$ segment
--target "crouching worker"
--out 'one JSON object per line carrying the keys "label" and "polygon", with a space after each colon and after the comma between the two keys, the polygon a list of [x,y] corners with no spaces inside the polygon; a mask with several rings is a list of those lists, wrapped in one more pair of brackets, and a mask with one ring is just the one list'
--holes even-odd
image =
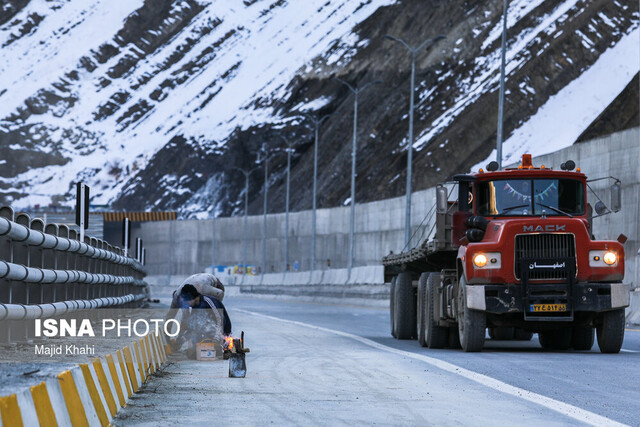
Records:
{"label": "crouching worker", "polygon": [[207,339],[216,342],[222,343],[225,336],[231,335],[231,322],[227,312],[221,300],[224,296],[224,288],[220,282],[215,276],[208,274],[200,274],[189,277],[174,293],[170,314],[174,317],[178,309],[183,309],[180,333],[173,346],[174,350],[187,350],[187,356],[195,356],[195,344]]}

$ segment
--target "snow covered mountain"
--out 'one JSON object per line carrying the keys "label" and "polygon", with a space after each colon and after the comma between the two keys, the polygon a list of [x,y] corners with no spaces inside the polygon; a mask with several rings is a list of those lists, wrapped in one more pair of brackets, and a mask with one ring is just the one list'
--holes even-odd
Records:
{"label": "snow covered mountain", "polygon": [[[233,167],[253,168],[262,144],[281,150],[281,135],[298,143],[293,164],[292,209],[309,209],[313,134],[301,113],[334,114],[322,125],[320,151],[320,207],[340,205],[349,197],[348,180],[353,103],[352,95],[332,78],[337,77],[359,85],[378,79],[384,81],[359,96],[358,202],[402,194],[406,161],[409,59],[405,51],[382,37],[389,33],[415,43],[441,33],[448,37],[418,57],[417,128],[414,189],[422,189],[460,170],[467,170],[491,157],[494,150],[502,2],[463,0],[134,0],[13,0],[3,2],[0,12],[0,200],[19,206],[70,201],[73,182],[82,179],[92,187],[92,203],[110,203],[121,209],[178,209],[186,216],[228,215],[240,211],[244,179]],[[538,155],[573,143],[624,89],[637,72],[638,13],[627,2],[598,0],[512,0],[510,5],[507,97],[505,162],[512,161],[525,150]],[[286,156],[273,157],[269,211],[284,209],[283,179]],[[262,173],[251,175],[251,212],[261,207]]]}

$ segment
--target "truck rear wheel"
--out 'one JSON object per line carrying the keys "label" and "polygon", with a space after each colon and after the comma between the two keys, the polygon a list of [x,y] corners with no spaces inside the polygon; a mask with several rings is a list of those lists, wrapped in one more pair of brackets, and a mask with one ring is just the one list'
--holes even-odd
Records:
{"label": "truck rear wheel", "polygon": [[423,348],[427,346],[425,335],[425,321],[426,317],[425,315],[427,302],[426,297],[426,284],[428,273],[422,273],[419,280],[417,292],[417,296],[416,319],[417,323],[416,327],[417,339],[419,343]]}
{"label": "truck rear wheel", "polygon": [[591,350],[594,343],[594,328],[590,327],[574,327],[572,333],[572,347],[576,350],[582,351],[586,351]]}
{"label": "truck rear wheel", "polygon": [[395,302],[395,287],[396,277],[393,277],[391,281],[390,292],[390,322],[391,334],[394,338],[397,337],[395,326],[394,310]]}
{"label": "truck rear wheel", "polygon": [[467,286],[466,279],[463,274],[460,279],[458,290],[458,299],[457,303],[458,311],[457,315],[459,336],[462,349],[466,352],[476,352],[481,351],[484,345],[486,330],[486,315],[484,312],[470,309],[467,306],[466,290]]}
{"label": "truck rear wheel", "polygon": [[416,318],[416,300],[412,284],[412,280],[411,273],[403,272],[398,275],[395,285],[395,299],[394,316],[396,328],[396,338],[401,339],[410,339],[415,336]]}
{"label": "truck rear wheel", "polygon": [[448,328],[439,326],[436,321],[434,313],[435,313],[436,278],[439,276],[438,273],[431,273],[427,276],[425,275],[426,282],[423,297],[424,295],[424,301],[423,305],[425,309],[423,313],[425,343],[428,348],[444,348],[448,342]]}
{"label": "truck rear wheel", "polygon": [[602,353],[619,353],[623,343],[624,338],[625,318],[625,309],[617,309],[615,310],[602,313],[600,321],[596,329],[596,333],[598,345]]}

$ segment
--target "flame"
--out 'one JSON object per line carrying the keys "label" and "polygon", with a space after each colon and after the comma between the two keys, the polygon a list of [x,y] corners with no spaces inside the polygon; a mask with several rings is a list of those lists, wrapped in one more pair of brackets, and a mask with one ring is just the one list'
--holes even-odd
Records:
{"label": "flame", "polygon": [[233,350],[234,345],[234,341],[233,337],[229,336],[228,336],[223,339],[225,339],[226,347],[229,350]]}

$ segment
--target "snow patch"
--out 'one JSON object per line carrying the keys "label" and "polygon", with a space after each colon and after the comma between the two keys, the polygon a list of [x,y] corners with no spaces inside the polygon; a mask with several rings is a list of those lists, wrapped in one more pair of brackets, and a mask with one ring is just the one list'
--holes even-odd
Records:
{"label": "snow patch", "polygon": [[[624,37],[613,47],[604,52],[593,65],[579,77],[553,96],[526,122],[521,126],[503,143],[503,165],[515,163],[521,158],[522,154],[529,153],[535,156],[551,153],[572,145],[588,127],[624,89],[636,74],[640,66],[637,53],[640,30],[636,29]],[[486,160],[475,165],[471,170],[476,171],[496,158],[496,149]]]}

